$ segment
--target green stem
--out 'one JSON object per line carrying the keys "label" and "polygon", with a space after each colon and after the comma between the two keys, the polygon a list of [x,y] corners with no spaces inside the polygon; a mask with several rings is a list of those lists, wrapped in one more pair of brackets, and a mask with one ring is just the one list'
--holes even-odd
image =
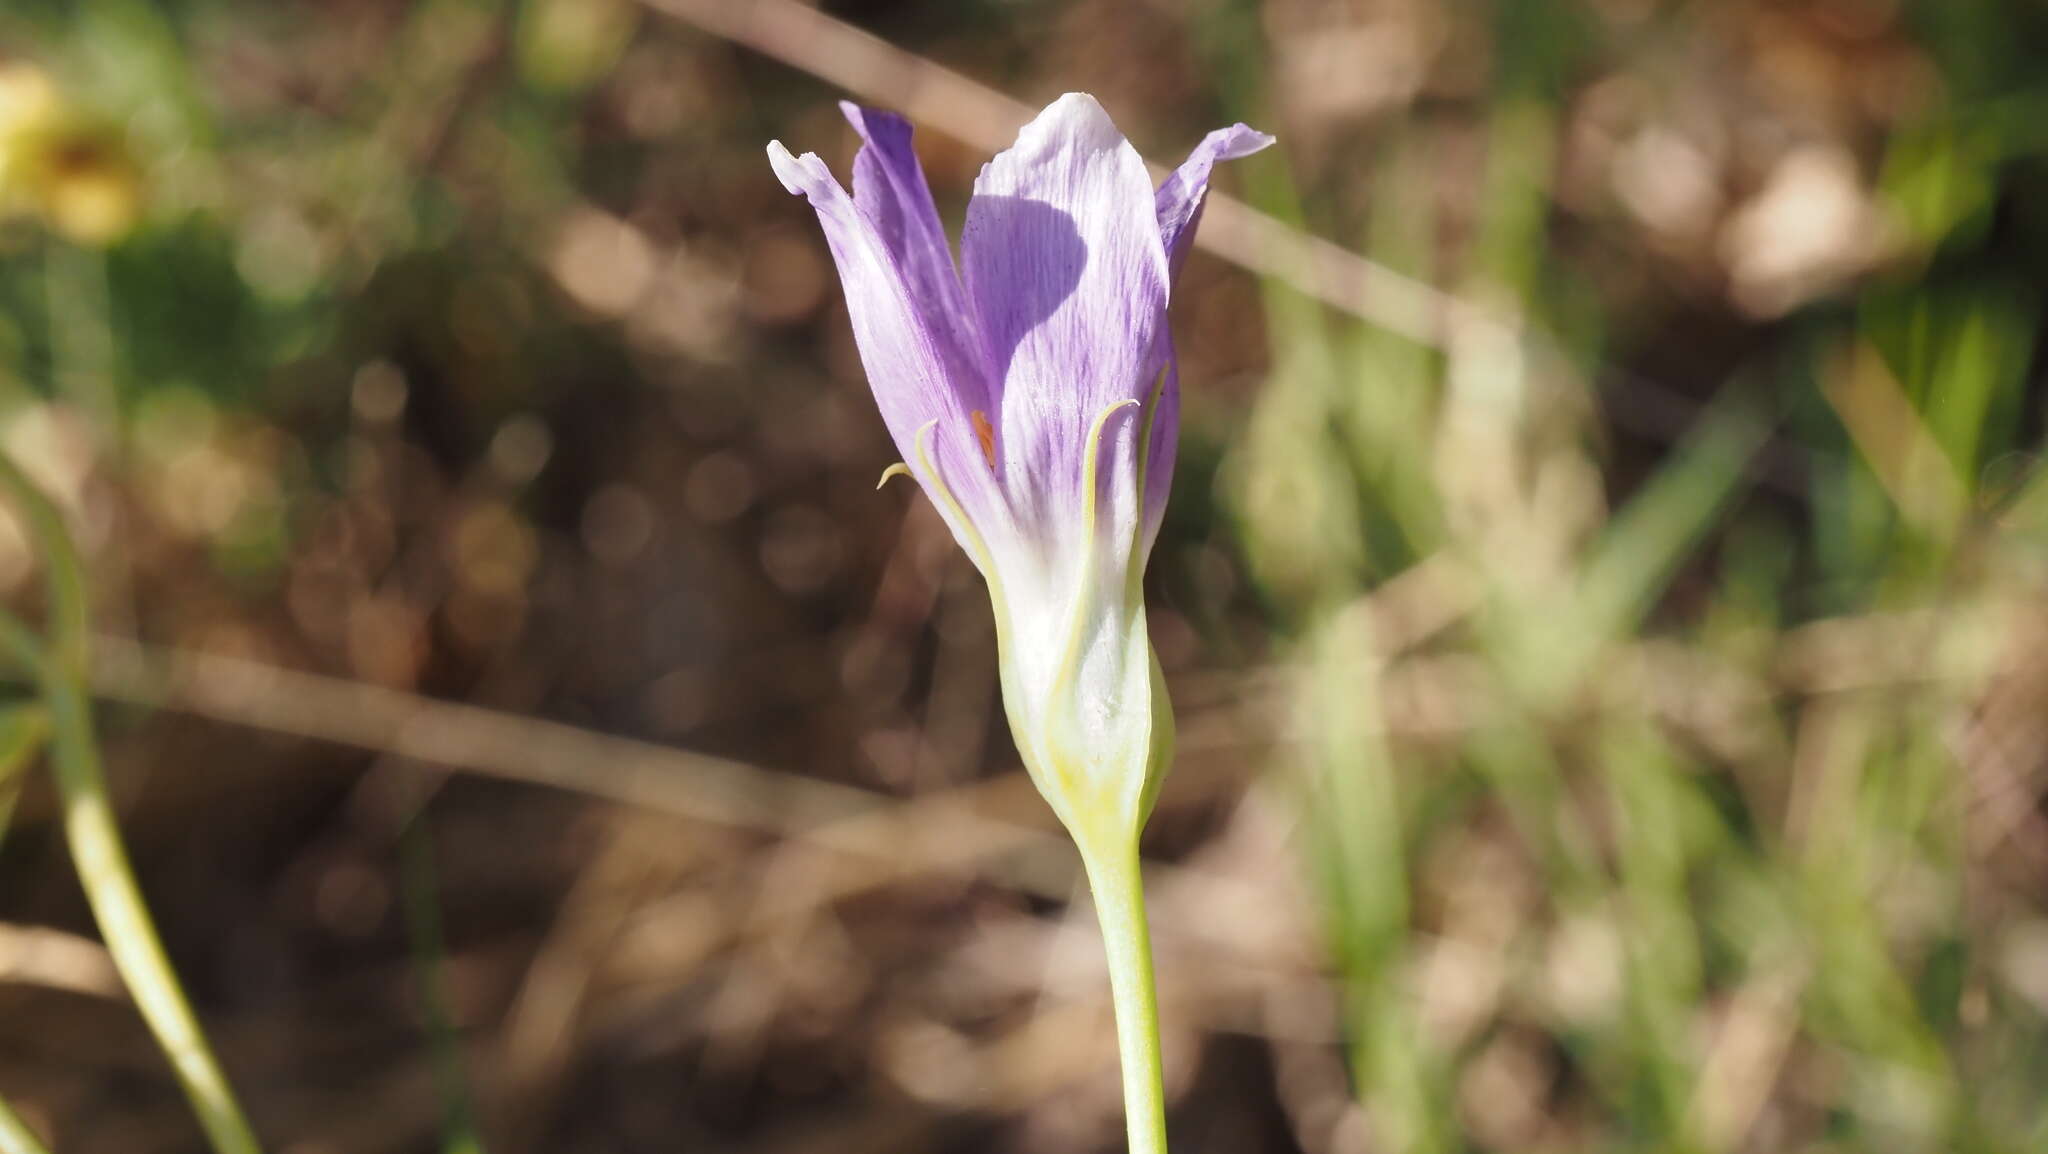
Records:
{"label": "green stem", "polygon": [[5,1100],[0,1100],[0,1154],[48,1154],[47,1148],[38,1137],[14,1111]]}
{"label": "green stem", "polygon": [[1157,1001],[1139,858],[1134,837],[1110,840],[1107,845],[1082,846],[1082,854],[1105,944],[1120,1054],[1129,1154],[1166,1154],[1167,1149]]}
{"label": "green stem", "polygon": [[166,1053],[214,1149],[221,1154],[258,1154],[260,1147],[240,1109],[184,995],[142,898],[107,796],[88,704],[79,684],[48,663],[41,688],[53,723],[52,762],[62,802],[66,833],[81,882],[108,949],[142,1015]]}
{"label": "green stem", "polygon": [[108,949],[144,1019],[163,1048],[217,1154],[259,1154],[259,1146],[187,1002],[142,898],[109,801],[86,688],[89,622],[83,566],[56,506],[4,455],[0,453],[0,487],[10,491],[42,552],[49,598],[48,645],[22,645],[20,637],[7,638],[19,657],[35,660],[39,688],[49,714],[50,756],[67,836],[80,881]]}
{"label": "green stem", "polygon": [[443,1154],[484,1154],[464,1065],[456,1023],[450,1009],[445,971],[445,947],[431,839],[424,810],[414,811],[401,834],[402,890],[416,982],[428,1034],[435,1075],[443,1106]]}

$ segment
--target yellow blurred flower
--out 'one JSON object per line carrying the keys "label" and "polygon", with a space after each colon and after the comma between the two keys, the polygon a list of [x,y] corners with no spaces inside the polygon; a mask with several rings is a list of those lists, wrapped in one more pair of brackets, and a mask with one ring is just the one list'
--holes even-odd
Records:
{"label": "yellow blurred flower", "polygon": [[45,71],[29,63],[0,64],[0,213],[34,215],[68,240],[100,247],[120,240],[134,227],[142,208],[141,174],[117,129],[67,101]]}

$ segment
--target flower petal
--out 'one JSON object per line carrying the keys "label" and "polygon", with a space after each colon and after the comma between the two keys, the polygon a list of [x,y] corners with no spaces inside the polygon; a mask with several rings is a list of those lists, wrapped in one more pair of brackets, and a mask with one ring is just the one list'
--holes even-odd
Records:
{"label": "flower petal", "polygon": [[[1203,211],[1211,172],[1216,162],[1248,156],[1272,144],[1274,137],[1239,124],[1209,133],[1182,165],[1162,182],[1155,196],[1155,212],[1169,263],[1169,285],[1176,283]],[[1180,407],[1177,361],[1168,338],[1164,338],[1166,367],[1157,403],[1147,406],[1150,417],[1144,473],[1143,527],[1137,559],[1139,565],[1147,557],[1158,532],[1169,492],[1177,453]]]}
{"label": "flower petal", "polygon": [[971,317],[955,263],[924,174],[912,146],[912,128],[902,116],[841,101],[840,110],[864,141],[853,167],[853,198],[867,217],[904,278],[914,309],[923,317],[950,372],[955,389],[969,410],[991,410],[986,359]]}
{"label": "flower petal", "polygon": [[1258,152],[1274,142],[1274,138],[1240,123],[1208,134],[1178,169],[1164,180],[1156,193],[1156,213],[1163,241],[1169,257],[1172,277],[1176,282],[1205,204],[1208,184],[1213,166],[1220,161],[1240,158]]}
{"label": "flower petal", "polygon": [[1146,405],[1144,427],[1147,446],[1142,468],[1144,488],[1141,512],[1141,534],[1133,564],[1141,569],[1148,557],[1162,522],[1177,458],[1180,416],[1180,397],[1177,356],[1172,348],[1170,338],[1161,336],[1166,348],[1166,366],[1159,383],[1157,398]]}
{"label": "flower petal", "polygon": [[[1120,400],[1150,401],[1161,366],[1168,269],[1145,164],[1091,96],[1068,93],[1023,129],[1015,145],[982,168],[960,246],[967,291],[996,374],[1001,415],[998,457],[1006,495],[1026,531],[1052,542],[1071,541],[1083,502],[1081,483],[1094,418]],[[1138,515],[1134,478],[1140,413],[1131,410],[1115,416],[1101,435],[1097,521],[1106,540],[1131,542]]]}
{"label": "flower petal", "polygon": [[[972,414],[986,400],[987,386],[976,370],[963,367],[964,354],[948,355],[948,337],[935,332],[920,308],[913,282],[870,215],[849,197],[815,153],[794,157],[777,141],[767,151],[778,178],[791,192],[805,196],[815,210],[839,271],[856,343],[882,416],[909,468],[929,494],[946,487],[972,525],[959,524],[947,501],[939,503],[957,538],[967,545],[977,524],[985,534],[1007,523],[1007,512],[989,465],[976,445]],[[921,445],[919,431],[929,424],[934,426]],[[970,545],[978,565],[986,560]]]}

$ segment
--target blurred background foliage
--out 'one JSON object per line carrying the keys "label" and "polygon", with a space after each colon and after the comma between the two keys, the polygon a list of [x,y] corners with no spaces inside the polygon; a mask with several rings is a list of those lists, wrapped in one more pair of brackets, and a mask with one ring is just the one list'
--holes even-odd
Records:
{"label": "blurred background foliage", "polygon": [[[1181,712],[1184,751],[1149,835],[1176,1148],[1417,1154],[1481,1151],[2015,1152],[2048,1146],[2048,485],[2040,472],[2048,222],[2048,10],[2028,0],[966,0],[862,0],[824,13],[1021,99],[1092,90],[1150,158],[1172,162],[1208,128],[1241,117],[1282,141],[1221,179],[1255,206],[1458,298],[1433,332],[1400,336],[1273,277],[1197,256],[1175,305],[1188,395],[1180,476],[1150,577],[1155,635]],[[872,409],[822,240],[763,160],[771,136],[846,168],[853,146],[788,1],[532,0],[19,0],[0,22],[0,442],[68,509],[94,570],[107,750],[146,892],[257,1127],[277,1151],[1112,1150],[1121,1142],[1106,991],[1075,867],[1007,747],[980,583],[921,498],[871,485],[894,454]],[[97,945],[41,781],[28,779],[0,856],[0,1089],[60,1151],[198,1150],[199,1135]],[[982,150],[927,131],[919,139],[943,214],[957,225]],[[0,518],[0,588],[33,613],[38,561],[14,518]],[[773,61],[716,33],[743,9],[779,42]]]}

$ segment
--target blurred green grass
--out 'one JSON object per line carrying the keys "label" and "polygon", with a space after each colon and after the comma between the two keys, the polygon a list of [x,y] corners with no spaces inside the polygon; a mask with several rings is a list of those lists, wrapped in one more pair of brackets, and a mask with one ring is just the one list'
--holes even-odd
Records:
{"label": "blurred green grass", "polygon": [[[2011,190],[2039,179],[2039,144],[1994,110],[2040,99],[2023,65],[2005,71],[2021,91],[1971,92],[1986,53],[2010,60],[2014,42],[1985,36],[1995,5],[1913,7],[1936,52],[1936,68],[1971,73],[1880,152],[1878,196],[1909,221],[1887,269],[1783,320],[1769,342],[1733,362],[1678,442],[1624,489],[1609,475],[1601,392],[1633,385],[1602,370],[1614,350],[1580,314],[1579,270],[1549,243],[1557,159],[1559,36],[1538,37],[1509,4],[1495,25],[1499,58],[1540,57],[1497,81],[1474,241],[1458,279],[1530,333],[1523,351],[1454,342],[1442,357],[1313,313],[1272,284],[1274,378],[1258,401],[1232,489],[1246,552],[1302,662],[1298,688],[1308,749],[1274,763],[1299,793],[1336,958],[1348,980],[1354,1076],[1388,1150],[2024,1150],[2048,1139],[2041,1007],[2014,985],[2040,918],[2039,891],[1984,827],[2036,821],[2034,794],[1987,799],[1983,777],[2040,761],[2004,743],[1996,701],[2035,690],[2040,537],[2007,513],[2039,481],[2038,231],[2013,242]],[[1457,658],[1495,697],[1453,742],[1403,749],[1371,702],[1389,670]],[[1395,126],[1374,186],[1367,255],[1412,270],[1428,218],[1429,123]],[[1453,626],[1415,646],[1375,639],[1374,587],[1414,566],[1449,567],[1479,590]],[[1860,619],[1899,660],[1872,671],[1854,650],[1824,656],[1841,687],[1810,689],[1787,677],[1786,654],[1824,619]],[[1463,953],[1484,959],[1483,1005],[1456,1029],[1432,1028],[1413,1008]],[[1687,679],[1746,682],[1739,714],[1686,719]],[[1765,440],[1803,466],[1787,494],[1759,493],[1754,466]],[[1268,194],[1268,208],[1303,215],[1287,194]],[[1573,25],[1544,5],[1544,28]]]}

